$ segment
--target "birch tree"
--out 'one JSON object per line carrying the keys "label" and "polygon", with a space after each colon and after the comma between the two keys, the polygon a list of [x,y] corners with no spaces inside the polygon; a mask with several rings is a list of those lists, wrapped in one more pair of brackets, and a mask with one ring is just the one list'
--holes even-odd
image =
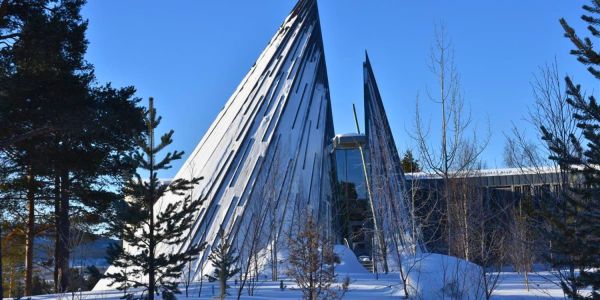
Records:
{"label": "birch tree", "polygon": [[436,77],[438,88],[437,94],[428,91],[427,95],[430,101],[439,107],[440,118],[439,139],[439,143],[429,143],[430,128],[422,116],[420,100],[417,96],[415,119],[415,129],[412,135],[416,142],[420,151],[420,157],[425,171],[441,178],[442,182],[439,193],[442,202],[445,206],[442,211],[445,235],[448,254],[461,256],[469,260],[471,250],[465,247],[462,252],[458,250],[460,242],[459,225],[467,215],[463,212],[459,215],[454,215],[453,210],[459,200],[452,197],[452,183],[453,179],[468,171],[479,159],[489,140],[489,128],[483,139],[478,136],[469,111],[465,107],[464,95],[454,57],[454,50],[444,26],[436,26],[435,33],[435,40],[431,50],[429,68]]}

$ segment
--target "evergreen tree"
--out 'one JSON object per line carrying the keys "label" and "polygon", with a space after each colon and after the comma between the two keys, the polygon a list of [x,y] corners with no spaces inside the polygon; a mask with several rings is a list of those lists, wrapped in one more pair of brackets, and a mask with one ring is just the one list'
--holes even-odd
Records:
{"label": "evergreen tree", "polygon": [[[562,289],[569,298],[580,299],[586,298],[584,289],[591,288],[592,292],[588,298],[595,299],[600,298],[600,171],[600,108],[594,96],[584,97],[580,85],[575,85],[568,76],[566,79],[568,103],[576,111],[573,115],[582,134],[583,142],[572,133],[567,139],[554,135],[548,130],[542,127],[543,137],[552,152],[550,158],[556,161],[563,170],[568,170],[574,178],[582,180],[581,185],[573,185],[566,191],[562,201],[558,203],[556,207],[549,209],[545,215],[551,229],[549,233],[552,244],[548,258],[553,266],[559,270]],[[590,37],[582,39],[578,37],[574,29],[562,18],[560,22],[567,36],[576,48],[570,52],[581,62],[588,67],[588,71],[600,80],[600,53],[594,50]],[[600,9],[600,0],[593,0],[591,5],[584,5],[583,9],[591,15],[583,15],[582,19],[588,23],[588,28],[594,38],[600,37],[599,25]]]}
{"label": "evergreen tree", "polygon": [[414,157],[411,150],[407,150],[404,155],[401,161],[402,167],[404,172],[407,173],[420,172],[421,168],[418,160],[414,158]]}
{"label": "evergreen tree", "polygon": [[[17,157],[13,151],[9,151],[14,144],[43,133],[47,131],[23,127],[21,123],[6,122],[2,120],[6,112],[2,112],[0,116],[0,149],[4,158],[8,158],[11,165],[15,163],[14,158],[20,158],[20,167],[12,168],[10,174],[3,177],[0,183],[4,202],[14,199],[14,195],[19,194],[14,190],[15,186],[19,191],[26,188],[27,200],[27,205],[19,205],[27,208],[28,225],[25,229],[26,235],[25,264],[25,294],[30,296],[32,283],[32,270],[34,223],[34,197],[36,190],[36,178],[33,173],[37,171],[33,165],[33,158],[31,154],[25,157]],[[35,4],[44,6],[48,1],[24,1],[18,4],[13,1],[3,0],[0,4],[0,42],[1,46],[0,51],[0,96],[0,102],[6,103],[4,97],[7,93],[7,84],[14,73],[10,68],[11,60],[5,58],[22,34],[22,28],[28,15],[35,15],[26,13],[28,5]],[[1,211],[0,216],[5,217],[5,211]],[[2,278],[2,273],[0,268],[0,281]],[[0,286],[0,296],[3,290]],[[22,164],[27,162],[28,166]]]}
{"label": "evergreen tree", "polygon": [[[161,183],[158,178],[158,171],[170,169],[172,161],[181,159],[183,152],[176,151],[167,153],[164,157],[157,159],[156,155],[172,143],[173,130],[161,136],[159,145],[155,145],[154,129],[161,123],[152,104],[154,99],[150,98],[150,104],[145,116],[147,129],[143,137],[137,141],[140,149],[131,157],[139,168],[147,172],[149,178],[145,181],[138,172],[125,185],[125,200],[115,202],[115,209],[118,213],[117,218],[110,223],[110,232],[123,241],[123,248],[113,244],[108,249],[109,262],[119,270],[105,275],[111,282],[111,286],[117,284],[118,289],[127,291],[129,287],[146,289],[148,299],[153,300],[156,293],[161,293],[162,297],[168,299],[175,299],[174,295],[179,293],[178,284],[185,266],[203,248],[205,244],[196,244],[181,252],[157,251],[157,247],[173,247],[187,241],[189,231],[195,219],[196,213],[203,201],[199,198],[193,199],[184,193],[192,188],[203,178],[178,179],[168,184]],[[170,203],[162,203],[162,210],[155,210],[156,203],[167,193],[181,196],[181,200]],[[131,292],[127,297],[132,297]]]}
{"label": "evergreen tree", "polygon": [[2,242],[4,238],[4,231],[3,229],[5,220],[4,217],[4,211],[6,203],[5,193],[4,192],[6,179],[10,173],[8,164],[3,152],[0,152],[0,297],[4,297],[4,290],[3,285],[4,281],[3,272],[3,259]]}
{"label": "evergreen tree", "polygon": [[219,232],[220,240],[217,247],[213,248],[209,258],[214,269],[214,273],[213,277],[219,282],[220,290],[220,299],[224,299],[227,295],[227,287],[228,289],[227,280],[228,280],[240,272],[240,268],[236,267],[239,257],[227,238],[224,234],[222,228]]}
{"label": "evergreen tree", "polygon": [[[85,37],[87,22],[81,16],[80,12],[85,0],[3,0],[0,6],[0,111],[0,145],[18,167],[16,177],[26,184],[28,206],[21,205],[28,210],[27,235],[27,258],[32,255],[36,223],[40,218],[34,214],[44,193],[52,189],[56,246],[54,279],[55,291],[67,291],[69,275],[70,235],[71,222],[84,223],[93,226],[109,216],[108,204],[118,197],[111,187],[122,184],[121,173],[133,167],[123,157],[135,147],[134,138],[143,131],[142,110],[135,105],[140,100],[134,97],[135,90],[131,87],[116,89],[110,85],[98,86],[95,80],[93,66],[83,59],[88,46]],[[30,295],[32,278],[32,264],[28,263],[26,268],[25,293]]]}

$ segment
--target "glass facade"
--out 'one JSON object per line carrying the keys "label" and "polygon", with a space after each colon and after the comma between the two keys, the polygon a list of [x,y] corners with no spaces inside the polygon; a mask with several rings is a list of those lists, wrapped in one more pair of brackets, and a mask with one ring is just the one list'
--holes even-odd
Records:
{"label": "glass facade", "polygon": [[342,193],[345,197],[363,201],[368,201],[367,191],[362,162],[359,149],[355,148],[353,149],[336,149],[335,154],[336,159],[337,175],[338,184],[343,188]]}
{"label": "glass facade", "polygon": [[371,254],[371,231],[369,203],[368,195],[362,160],[359,147],[365,145],[365,141],[364,136],[356,135],[349,136],[337,136],[334,141],[335,178],[336,196],[333,214],[335,221],[337,235],[341,243],[348,243],[348,245],[354,252],[358,256]]}

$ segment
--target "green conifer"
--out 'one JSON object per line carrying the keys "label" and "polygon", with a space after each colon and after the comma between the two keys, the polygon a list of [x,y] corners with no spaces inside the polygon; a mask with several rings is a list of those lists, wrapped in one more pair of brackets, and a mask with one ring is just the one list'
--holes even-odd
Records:
{"label": "green conifer", "polygon": [[[554,159],[563,170],[568,170],[573,179],[578,180],[567,189],[555,207],[547,210],[545,216],[550,226],[549,234],[552,245],[548,257],[550,262],[560,275],[562,289],[569,298],[578,299],[600,299],[600,124],[600,108],[594,96],[585,97],[581,90],[581,86],[574,84],[570,77],[566,78],[568,104],[574,108],[574,117],[582,135],[581,139],[573,134],[568,137],[554,136],[548,129],[542,128],[543,136],[551,151],[550,159]],[[570,52],[582,63],[587,66],[587,71],[600,80],[600,54],[594,48],[591,38],[587,37],[581,39],[563,18],[560,22],[567,36],[576,48]],[[599,25],[600,9],[600,0],[593,0],[591,5],[583,5],[586,14],[581,17],[588,25],[588,29],[594,38],[600,37]],[[591,289],[591,294],[588,295],[587,289]]]}
{"label": "green conifer", "polygon": [[[137,141],[140,149],[132,158],[139,168],[147,172],[149,178],[145,181],[138,172],[127,182],[125,189],[126,199],[116,203],[117,218],[110,223],[111,232],[123,241],[123,247],[112,245],[109,249],[109,261],[119,271],[106,273],[106,277],[111,280],[111,286],[116,284],[118,289],[125,291],[127,297],[134,297],[129,288],[141,288],[150,300],[159,292],[164,299],[175,299],[174,295],[180,293],[178,287],[185,265],[197,255],[205,244],[192,245],[185,250],[157,251],[157,247],[168,247],[178,245],[186,241],[191,228],[203,199],[192,199],[186,192],[194,187],[202,178],[184,179],[177,179],[168,184],[161,182],[158,178],[158,171],[169,169],[173,161],[181,159],[183,152],[176,151],[167,153],[164,157],[157,159],[156,155],[172,143],[173,130],[161,136],[159,144],[155,145],[154,129],[161,123],[153,107],[153,99],[150,97],[150,105],[145,118],[147,129],[145,137]],[[167,193],[178,195],[182,200],[164,204],[161,210],[156,209],[156,202]]]}
{"label": "green conifer", "polygon": [[228,289],[227,281],[240,272],[240,268],[236,267],[239,257],[236,253],[236,251],[228,240],[227,236],[224,235],[222,228],[219,232],[220,240],[217,246],[213,248],[209,258],[214,269],[214,273],[213,278],[219,282],[220,290],[220,299],[224,299],[227,295],[227,287]]}

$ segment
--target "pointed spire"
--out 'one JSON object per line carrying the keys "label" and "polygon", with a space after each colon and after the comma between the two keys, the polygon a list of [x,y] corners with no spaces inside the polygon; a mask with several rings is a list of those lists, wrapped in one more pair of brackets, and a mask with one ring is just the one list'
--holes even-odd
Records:
{"label": "pointed spire", "polygon": [[317,6],[317,0],[299,0],[293,8],[290,14],[290,16],[294,16],[298,14],[302,15],[302,13],[310,10]]}
{"label": "pointed spire", "polygon": [[[254,218],[264,213],[263,203],[265,194],[294,195],[293,199],[272,199],[273,213],[279,217],[276,236],[290,232],[297,206],[312,212],[325,227],[331,227],[330,204],[322,201],[331,195],[331,165],[327,151],[329,142],[334,135],[325,58],[316,0],[299,0],[251,69],[233,94],[187,161],[174,178],[189,178],[190,174],[207,178],[195,188],[196,193],[207,199],[202,209],[195,217],[197,221],[189,232],[186,241],[172,247],[182,249],[196,243],[205,243],[212,245],[219,240],[218,233],[221,229],[238,249],[244,249],[244,242]],[[174,194],[168,194],[155,204],[156,209],[164,208],[163,204],[177,201],[179,196]],[[206,271],[210,271],[211,266],[205,262],[210,246],[198,257]]]}
{"label": "pointed spire", "polygon": [[[368,54],[365,50],[364,76],[365,133],[369,143],[370,171],[373,186],[389,186],[389,193],[375,191],[374,198],[386,203],[386,207],[392,207],[394,213],[400,222],[394,223],[395,228],[384,228],[384,230],[389,230],[395,232],[401,231],[403,234],[404,247],[408,246],[408,250],[421,248],[418,240],[414,240],[410,234],[410,229],[407,198],[405,196],[406,186],[399,156],[392,132],[370,61]],[[383,226],[390,226],[384,222]],[[414,245],[414,249],[409,247]]]}

